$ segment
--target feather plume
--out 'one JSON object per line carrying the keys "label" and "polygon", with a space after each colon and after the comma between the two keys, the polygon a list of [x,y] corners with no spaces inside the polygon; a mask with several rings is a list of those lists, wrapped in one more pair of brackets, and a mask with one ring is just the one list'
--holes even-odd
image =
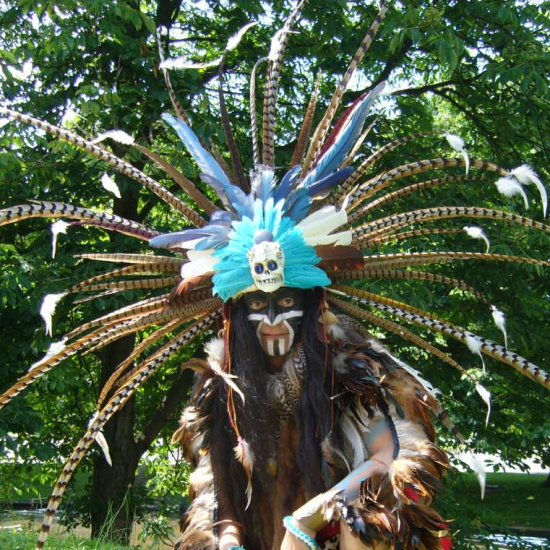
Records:
{"label": "feather plume", "polygon": [[326,176],[319,180],[311,183],[307,188],[308,194],[312,197],[318,198],[327,196],[331,190],[345,181],[346,181],[353,171],[352,167],[347,167],[338,170],[330,175]]}
{"label": "feather plume", "polygon": [[247,441],[241,437],[238,437],[237,446],[234,447],[234,453],[237,460],[241,463],[246,474],[248,481],[246,490],[247,502],[245,509],[247,510],[250,505],[252,496],[252,475],[254,463],[254,455]]}
{"label": "feather plume", "polygon": [[261,165],[251,174],[251,191],[256,198],[260,199],[265,204],[272,194],[271,192],[276,182],[274,175],[274,171],[272,168]]}
{"label": "feather plume", "polygon": [[55,258],[58,235],[61,234],[66,234],[68,228],[71,224],[68,223],[63,220],[58,220],[52,224],[50,228],[51,229],[52,237],[51,246],[52,244],[52,258]]}
{"label": "feather plume", "polygon": [[506,328],[505,324],[506,320],[503,312],[497,309],[496,306],[491,306],[492,316],[496,326],[500,329],[504,336],[505,342],[505,348],[508,349],[507,334]]}
{"label": "feather plume", "polygon": [[236,33],[230,37],[227,43],[225,50],[227,52],[234,50],[237,47],[247,31],[258,24],[257,22],[250,22],[245,25]]}
{"label": "feather plume", "polygon": [[133,137],[127,133],[121,130],[110,130],[102,133],[92,140],[91,143],[96,144],[101,142],[107,139],[112,139],[112,140],[125,145],[133,145],[135,141]]}
{"label": "feather plume", "polygon": [[67,292],[63,292],[64,293],[50,294],[46,295],[43,300],[40,309],[40,314],[43,319],[45,323],[46,333],[51,336],[52,334],[52,318],[55,312],[57,306],[61,299],[67,295]]}
{"label": "feather plume", "polygon": [[232,207],[241,216],[252,216],[251,205],[246,196],[241,189],[231,184],[226,174],[211,154],[205,150],[194,133],[188,125],[184,122],[175,118],[168,113],[164,113],[162,117],[176,132],[202,172],[201,179],[210,185],[216,192],[228,207]]}
{"label": "feather plume", "polygon": [[486,243],[486,252],[488,254],[490,246],[490,242],[483,230],[479,227],[475,226],[464,226],[463,229],[471,238],[482,240]]}
{"label": "feather plume", "polygon": [[[104,455],[106,461],[112,468],[112,461],[108,444],[106,439],[102,430],[99,430],[95,436],[95,440],[101,449]],[[97,410],[90,419],[88,424],[88,428],[92,427],[96,421],[99,414]]]}
{"label": "feather plume", "polygon": [[542,182],[538,176],[529,165],[524,164],[509,172],[509,175],[514,177],[522,184],[527,185],[534,184],[537,188],[540,194],[543,208],[543,216],[546,217],[548,203],[547,192]]}
{"label": "feather plume", "polygon": [[478,383],[475,386],[476,391],[480,396],[483,400],[487,406],[486,425],[487,427],[488,425],[491,412],[491,394],[485,387]]}
{"label": "feather plume", "polygon": [[335,171],[345,159],[361,132],[365,121],[373,102],[383,90],[387,82],[382,82],[369,93],[363,95],[343,114],[320,153],[319,158],[304,179],[303,185],[307,188],[312,183]]}
{"label": "feather plume", "polygon": [[461,458],[462,461],[469,466],[469,467],[475,474],[478,480],[480,486],[481,494],[481,499],[483,499],[485,494],[486,480],[486,475],[485,464],[482,458],[472,452],[469,452]]}
{"label": "feather plume", "polygon": [[184,56],[179,57],[165,60],[160,63],[159,68],[163,70],[183,70],[190,69],[197,70],[216,67],[219,66],[222,60],[222,55],[210,61],[206,62],[195,62]]}
{"label": "feather plume", "polygon": [[51,358],[64,350],[66,346],[65,347],[66,338],[64,338],[58,342],[53,342],[49,347],[45,355],[38,361],[32,364],[28,371],[29,372],[33,370],[46,362]]}
{"label": "feather plume", "polygon": [[205,150],[194,133],[186,123],[175,118],[167,113],[162,114],[162,119],[174,129],[193,158],[198,165],[202,173],[216,179],[222,186],[231,185],[225,173],[209,152]]}
{"label": "feather plume", "polygon": [[283,199],[286,199],[290,192],[299,175],[301,168],[300,166],[294,166],[284,175],[281,181],[276,188],[273,196],[274,198],[274,202],[276,203]]}
{"label": "feather plume", "polygon": [[345,231],[330,235],[331,232],[347,223],[347,214],[345,210],[338,210],[333,206],[326,206],[314,212],[302,220],[297,226],[302,230],[302,235],[304,239],[309,246],[325,245],[329,244],[344,245],[350,245],[352,238],[351,230]]}
{"label": "feather plume", "polygon": [[486,368],[484,360],[481,351],[481,341],[473,335],[465,334],[465,342],[470,351],[475,354],[479,356],[482,362],[483,368],[483,374],[486,374]]}
{"label": "feather plume", "polygon": [[101,179],[102,187],[106,190],[110,192],[116,197],[120,199],[121,195],[120,190],[114,179],[110,177],[107,173],[104,173]]}
{"label": "feather plume", "polygon": [[465,172],[467,176],[469,169],[470,163],[468,154],[465,148],[464,140],[458,136],[451,134],[446,134],[445,137],[450,146],[457,152],[461,153],[464,160],[465,166]]}
{"label": "feather plume", "polygon": [[525,208],[528,209],[529,205],[528,199],[520,183],[516,180],[509,177],[500,177],[495,183],[498,190],[503,196],[511,197],[517,194],[520,194],[524,200]]}
{"label": "feather plume", "polygon": [[181,275],[184,280],[200,276],[213,271],[214,266],[219,260],[213,256],[214,251],[210,250],[197,251],[193,250],[189,250],[187,254],[190,261],[182,265],[181,271]]}
{"label": "feather plume", "polygon": [[[222,55],[210,61],[204,62],[195,62],[183,56],[170,59],[163,59],[159,67],[163,70],[203,69],[216,67],[221,64],[224,56]],[[250,22],[244,26],[236,33],[230,37],[225,48],[225,53],[234,50],[238,45],[247,31],[258,23],[256,22]]]}

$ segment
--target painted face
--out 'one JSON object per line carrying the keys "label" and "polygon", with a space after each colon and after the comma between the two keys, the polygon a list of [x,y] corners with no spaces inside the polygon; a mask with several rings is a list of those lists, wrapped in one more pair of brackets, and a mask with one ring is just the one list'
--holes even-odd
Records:
{"label": "painted face", "polygon": [[256,328],[256,334],[265,353],[270,356],[284,356],[290,351],[303,314],[303,308],[304,296],[302,290],[290,288],[281,288],[271,294],[259,291],[247,294],[244,298],[248,309],[248,319]]}

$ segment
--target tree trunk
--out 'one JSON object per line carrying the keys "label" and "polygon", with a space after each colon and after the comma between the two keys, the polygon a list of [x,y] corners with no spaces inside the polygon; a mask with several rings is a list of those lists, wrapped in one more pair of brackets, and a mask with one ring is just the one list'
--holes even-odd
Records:
{"label": "tree trunk", "polygon": [[[135,510],[134,496],[133,491],[136,471],[141,454],[137,452],[134,436],[135,404],[133,396],[125,405],[105,426],[104,434],[109,447],[112,463],[110,467],[102,453],[95,459],[93,472],[91,514],[92,537],[129,545]],[[102,382],[104,383],[119,363],[133,350],[135,337],[127,336],[107,347],[102,355]]]}

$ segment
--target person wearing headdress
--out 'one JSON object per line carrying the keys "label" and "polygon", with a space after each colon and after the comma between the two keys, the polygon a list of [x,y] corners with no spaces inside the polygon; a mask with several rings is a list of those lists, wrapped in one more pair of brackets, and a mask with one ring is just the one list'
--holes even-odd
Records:
{"label": "person wearing headdress", "polygon": [[[206,345],[207,360],[193,359],[183,366],[196,372],[193,395],[174,437],[195,469],[190,478],[191,503],[183,519],[177,549],[255,549],[346,548],[449,548],[449,528],[432,506],[438,484],[449,465],[446,455],[436,446],[433,418],[437,417],[463,442],[437,401],[437,391],[415,370],[395,357],[366,331],[363,321],[397,335],[460,371],[490,408],[490,393],[449,355],[403,324],[408,324],[459,340],[475,354],[490,356],[550,389],[550,379],[544,371],[507,347],[504,315],[491,305],[492,318],[504,335],[504,346],[411,305],[371,291],[364,283],[373,279],[428,281],[466,291],[488,306],[488,299],[464,281],[422,268],[459,261],[503,261],[548,267],[548,261],[489,252],[490,242],[480,227],[465,226],[466,235],[486,242],[486,252],[457,252],[437,249],[427,252],[379,252],[384,245],[430,235],[455,235],[463,230],[424,226],[441,220],[488,219],[550,234],[550,226],[535,220],[493,208],[461,206],[429,207],[376,217],[377,210],[425,189],[461,184],[475,178],[474,170],[497,174],[496,188],[507,197],[520,195],[527,205],[526,185],[538,189],[546,216],[547,192],[535,172],[525,164],[511,171],[487,161],[470,158],[460,137],[443,135],[460,157],[423,159],[376,173],[375,165],[386,153],[424,134],[397,139],[355,164],[356,155],[372,126],[366,124],[371,107],[385,87],[383,82],[356,99],[332,125],[351,77],[367,51],[388,7],[384,2],[310,138],[318,89],[313,92],[288,171],[279,175],[275,169],[274,130],[279,73],[290,30],[303,5],[301,1],[272,41],[270,53],[254,66],[251,83],[251,131],[255,164],[249,178],[245,177],[229,123],[222,90],[225,53],[235,48],[250,24],[230,40],[220,60],[220,110],[232,167],[207,150],[190,128],[188,117],[175,97],[167,71],[183,64],[162,58],[161,66],[176,115],[164,115],[198,166],[203,182],[218,196],[214,201],[164,160],[119,131],[106,132],[93,141],[2,106],[0,114],[45,131],[81,149],[155,193],[185,219],[185,230],[166,234],[119,216],[58,202],[37,201],[0,210],[0,226],[30,218],[63,218],[52,225],[53,242],[73,224],[96,226],[136,238],[171,254],[87,254],[87,259],[120,263],[124,266],[79,282],[63,292],[46,296],[40,310],[51,335],[52,316],[59,301],[70,293],[99,292],[98,296],[130,289],[154,294],[83,324],[52,345],[45,356],[0,396],[0,409],[44,374],[74,354],[98,349],[125,335],[150,330],[104,385],[87,430],[69,457],[50,499],[37,547],[42,548],[65,489],[87,451],[96,441],[110,460],[102,428],[158,368],[200,334],[213,328],[219,335]],[[147,155],[183,188],[187,200],[182,200],[149,176],[113,154],[100,142],[106,139],[121,141]],[[267,63],[260,152],[255,99],[255,74],[261,63]],[[410,183],[394,191],[385,191],[394,183],[435,170],[466,170],[460,173]]]}

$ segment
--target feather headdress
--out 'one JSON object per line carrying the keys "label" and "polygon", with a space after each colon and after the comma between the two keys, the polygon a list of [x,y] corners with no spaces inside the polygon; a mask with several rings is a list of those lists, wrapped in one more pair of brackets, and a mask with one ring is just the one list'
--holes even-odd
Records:
{"label": "feather headdress", "polygon": [[[101,431],[107,422],[157,369],[190,341],[221,318],[222,303],[256,289],[271,292],[283,285],[298,288],[326,287],[332,307],[398,335],[460,370],[460,366],[447,354],[402,325],[407,324],[458,340],[479,356],[486,354],[550,389],[550,378],[539,367],[503,346],[427,312],[349,283],[372,280],[419,280],[465,290],[490,307],[484,296],[464,281],[432,271],[428,267],[466,261],[508,262],[548,267],[550,262],[527,257],[489,253],[489,241],[482,229],[464,225],[464,220],[491,220],[549,234],[550,225],[503,210],[475,206],[449,205],[423,208],[376,217],[377,210],[424,190],[470,182],[479,172],[497,175],[496,188],[508,198],[520,193],[527,207],[529,200],[524,185],[536,185],[546,213],[547,194],[538,176],[525,165],[510,171],[490,162],[468,157],[463,140],[448,134],[441,135],[462,156],[425,159],[377,172],[376,164],[384,154],[422,135],[399,139],[373,152],[358,164],[353,158],[366,134],[364,130],[372,107],[385,85],[378,85],[352,103],[330,129],[349,81],[368,49],[387,9],[386,1],[341,80],[307,147],[319,90],[313,91],[291,167],[283,174],[277,175],[274,159],[275,107],[284,51],[303,3],[301,1],[281,30],[276,33],[267,59],[262,140],[262,155],[257,131],[255,101],[250,101],[255,162],[248,182],[234,176],[196,136],[172,89],[167,71],[179,64],[166,62],[161,66],[177,117],[166,114],[162,118],[176,132],[199,169],[201,178],[218,198],[213,200],[159,156],[120,132],[106,132],[94,141],[2,106],[0,115],[48,133],[84,151],[155,193],[180,215],[186,229],[166,234],[119,216],[59,202],[33,202],[0,210],[0,226],[34,218],[64,219],[52,226],[54,254],[57,235],[73,224],[90,225],[136,238],[156,249],[168,249],[172,254],[85,254],[84,259],[121,264],[118,268],[75,284],[65,291],[45,297],[41,310],[48,332],[52,334],[52,316],[59,301],[71,294],[90,292],[104,295],[129,289],[150,294],[142,299],[75,328],[0,397],[0,409],[32,383],[72,355],[96,350],[126,335],[148,330],[148,334],[104,387],[93,418],[64,469],[52,496],[38,547],[43,544],[65,488],[80,461],[94,441],[103,442]],[[461,234],[463,226],[469,236],[486,241],[486,252],[441,250],[389,253],[378,250],[386,244],[425,236]],[[113,154],[100,142],[109,139],[120,140],[146,155],[184,190],[184,201],[142,171]],[[409,177],[456,169],[465,173],[442,175],[388,189]],[[241,441],[237,455],[251,472],[253,459],[246,451],[246,442]],[[505,333],[503,314],[493,306],[491,311],[499,329]],[[458,220],[461,225],[439,227],[437,223]],[[168,336],[169,340],[153,352],[146,351]],[[233,173],[237,173],[240,162],[232,153]],[[108,175],[103,186],[117,193]],[[227,47],[233,49],[250,24]],[[227,136],[231,129],[224,123]]]}

